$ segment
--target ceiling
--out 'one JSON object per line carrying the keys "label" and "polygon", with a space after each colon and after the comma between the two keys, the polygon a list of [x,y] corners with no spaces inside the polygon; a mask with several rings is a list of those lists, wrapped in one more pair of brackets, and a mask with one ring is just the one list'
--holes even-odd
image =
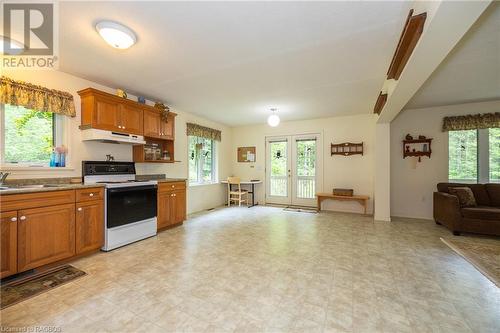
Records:
{"label": "ceiling", "polygon": [[466,103],[500,99],[500,2],[494,1],[435,71],[408,103],[405,107],[406,109],[419,108]]}
{"label": "ceiling", "polygon": [[[282,120],[296,120],[340,115],[371,114],[411,3],[405,2],[139,2],[60,2],[60,69],[64,71],[93,81],[165,102],[172,107],[232,126],[260,123],[265,123],[270,107],[277,107]],[[135,31],[139,42],[128,50],[116,50],[106,44],[93,29],[97,21],[106,19],[120,22]]]}

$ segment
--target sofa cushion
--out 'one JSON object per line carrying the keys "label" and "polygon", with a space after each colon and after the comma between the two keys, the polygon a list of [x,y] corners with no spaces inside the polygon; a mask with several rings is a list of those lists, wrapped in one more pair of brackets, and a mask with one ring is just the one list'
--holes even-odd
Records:
{"label": "sofa cushion", "polygon": [[453,187],[449,189],[450,194],[458,197],[459,201],[461,207],[473,207],[477,206],[477,204],[474,195],[472,191],[469,187]]}
{"label": "sofa cushion", "polygon": [[438,191],[441,192],[450,193],[448,188],[455,187],[469,187],[472,191],[476,200],[477,204],[483,206],[490,206],[491,204],[489,195],[486,189],[485,184],[475,184],[453,183],[438,183],[437,186]]}
{"label": "sofa cushion", "polygon": [[486,189],[488,193],[490,200],[490,202],[491,206],[500,207],[500,184],[496,184],[491,183],[487,184],[486,185]]}
{"label": "sofa cushion", "polygon": [[469,207],[463,208],[461,209],[463,217],[466,218],[482,220],[493,220],[500,221],[500,208],[492,207],[487,207],[480,206],[476,207]]}

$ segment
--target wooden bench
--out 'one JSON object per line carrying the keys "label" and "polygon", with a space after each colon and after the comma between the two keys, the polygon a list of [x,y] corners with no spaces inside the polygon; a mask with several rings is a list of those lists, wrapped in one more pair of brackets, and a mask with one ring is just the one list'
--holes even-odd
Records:
{"label": "wooden bench", "polygon": [[370,197],[365,195],[361,195],[345,196],[335,195],[331,193],[318,193],[316,194],[317,200],[317,212],[321,211],[321,204],[323,200],[329,199],[343,201],[355,201],[360,203],[364,208],[364,214],[368,213],[367,212],[367,206],[369,198]]}

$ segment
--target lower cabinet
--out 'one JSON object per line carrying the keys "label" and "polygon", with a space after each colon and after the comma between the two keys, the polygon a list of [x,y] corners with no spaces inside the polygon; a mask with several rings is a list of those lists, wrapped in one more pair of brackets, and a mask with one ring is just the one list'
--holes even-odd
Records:
{"label": "lower cabinet", "polygon": [[1,212],[0,215],[0,219],[1,237],[0,241],[1,251],[0,256],[1,254],[0,263],[1,267],[0,274],[0,278],[1,278],[17,273],[17,211]]}
{"label": "lower cabinet", "polygon": [[104,242],[104,205],[102,201],[93,201],[89,202],[76,203],[76,254],[79,254],[94,250],[101,248]]}
{"label": "lower cabinet", "polygon": [[18,211],[18,270],[19,272],[37,267],[70,257],[75,254],[75,204],[66,204],[47,207],[28,209]]}
{"label": "lower cabinet", "polygon": [[[161,184],[159,188],[158,199],[157,226],[158,229],[162,229],[167,227],[181,223],[186,219],[186,188],[164,191],[161,187],[167,188],[171,188],[169,184]],[[172,188],[176,188],[173,185]]]}

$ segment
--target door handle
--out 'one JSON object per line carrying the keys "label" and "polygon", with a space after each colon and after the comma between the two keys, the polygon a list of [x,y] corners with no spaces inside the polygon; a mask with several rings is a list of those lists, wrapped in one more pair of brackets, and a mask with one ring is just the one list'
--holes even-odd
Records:
{"label": "door handle", "polygon": [[19,219],[22,221],[26,220],[26,216],[21,216]]}
{"label": "door handle", "polygon": [[77,211],[82,211],[82,207],[78,207],[80,208],[77,208]]}
{"label": "door handle", "polygon": [[17,221],[17,217],[12,217],[11,220],[11,222],[16,222]]}

